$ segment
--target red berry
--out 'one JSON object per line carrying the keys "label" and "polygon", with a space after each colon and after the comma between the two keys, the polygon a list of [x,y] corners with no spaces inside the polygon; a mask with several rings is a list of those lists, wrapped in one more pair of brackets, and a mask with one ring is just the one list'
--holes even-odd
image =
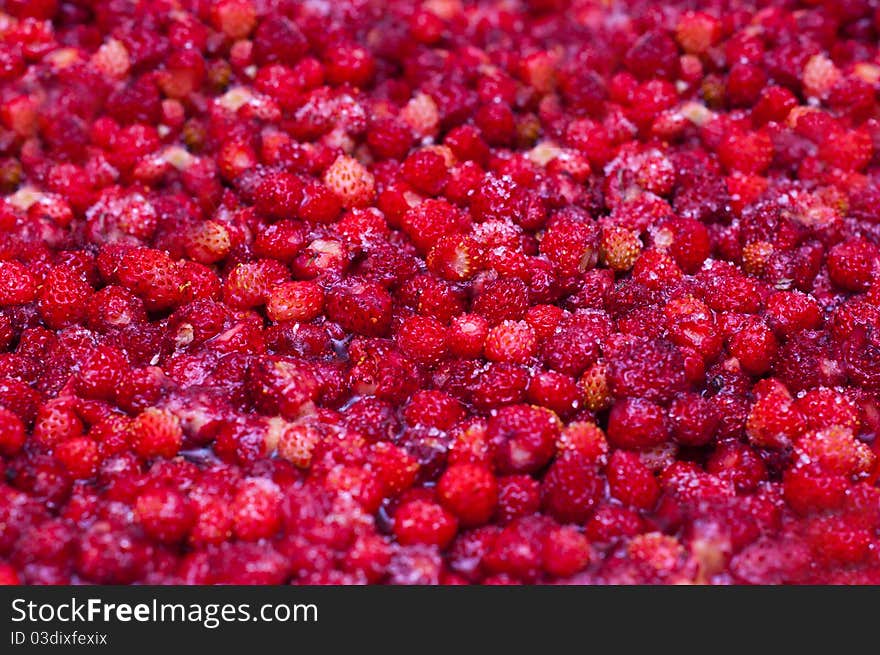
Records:
{"label": "red berry", "polygon": [[874,244],[863,239],[853,239],[834,246],[828,253],[827,262],[829,276],[834,284],[846,290],[853,291],[865,291],[869,287],[878,256],[877,248]]}
{"label": "red berry", "polygon": [[450,511],[455,514],[463,526],[479,525],[488,521],[494,512],[498,497],[497,481],[490,471],[478,465],[463,463],[451,466],[442,474],[437,486],[437,491],[440,502]]}
{"label": "red berry", "polygon": [[665,413],[661,407],[646,399],[638,398],[625,398],[615,402],[611,410],[608,421],[608,439],[613,445],[624,448],[640,448],[656,446],[665,442],[670,436],[669,427]]}
{"label": "red berry", "polygon": [[583,522],[588,518],[602,493],[603,482],[593,463],[576,453],[567,453],[556,459],[545,474],[542,483],[542,507],[552,516],[561,522]]}
{"label": "red berry", "polygon": [[277,530],[280,524],[280,516],[278,510],[281,499],[281,492],[276,484],[266,479],[248,479],[242,483],[231,504],[234,534],[240,539],[246,541],[251,541],[272,536]]}
{"label": "red berry", "polygon": [[148,535],[163,543],[175,543],[184,539],[195,523],[195,515],[189,501],[178,491],[163,486],[155,489],[147,490],[138,497],[135,504],[135,513],[140,524]]}
{"label": "red berry", "polygon": [[171,458],[177,454],[182,444],[182,432],[178,418],[166,410],[147,408],[135,418],[130,427],[130,438],[134,451],[140,456],[145,458],[158,457]]}
{"label": "red berry", "polygon": [[589,540],[580,532],[572,526],[563,526],[550,530],[544,538],[542,556],[543,566],[546,571],[552,575],[565,578],[583,570],[591,560],[591,553]]}
{"label": "red berry", "polygon": [[88,437],[74,437],[61,443],[56,446],[54,455],[66,468],[72,478],[79,479],[92,478],[96,473],[101,460],[98,443]]}
{"label": "red berry", "polygon": [[386,290],[375,283],[364,280],[352,279],[334,286],[328,291],[325,302],[327,316],[348,330],[368,336],[382,336],[390,328],[392,299]]}
{"label": "red berry", "polygon": [[397,343],[403,353],[414,361],[427,364],[435,364],[445,356],[447,348],[446,339],[446,330],[440,322],[430,317],[414,316],[407,319],[402,323],[397,335]]}
{"label": "red berry", "polygon": [[637,453],[620,450],[614,453],[610,459],[607,470],[608,481],[611,495],[626,504],[642,509],[652,509],[660,495],[660,488],[653,474],[641,461]]}
{"label": "red berry", "polygon": [[403,545],[425,544],[438,546],[444,548],[451,542],[457,532],[457,522],[455,517],[436,503],[426,500],[417,500],[407,501],[399,507],[394,514],[394,533],[398,541]]}
{"label": "red berry", "polygon": [[23,265],[14,261],[1,261],[0,266],[0,306],[9,306],[25,304],[34,300],[37,295],[37,281],[34,275]]}
{"label": "red berry", "polygon": [[75,271],[69,266],[60,265],[51,269],[43,283],[38,295],[37,305],[41,316],[46,325],[52,329],[58,329],[80,321],[85,315],[87,305],[93,291],[90,285]]}
{"label": "red berry", "polygon": [[324,302],[324,292],[316,283],[309,281],[296,281],[283,283],[274,287],[269,291],[266,303],[266,312],[270,319],[277,322],[293,320],[291,321],[306,322],[312,320],[321,314]]}
{"label": "red berry", "polygon": [[532,472],[540,469],[548,462],[554,453],[556,440],[560,427],[558,418],[549,410],[523,405],[513,405],[499,410],[489,421],[487,429],[487,436],[492,444],[495,454],[495,462],[501,472],[506,473]]}
{"label": "red berry", "polygon": [[583,272],[594,267],[598,259],[600,243],[600,235],[595,223],[586,218],[561,216],[551,222],[545,233],[540,245],[541,252],[556,265],[561,275],[572,275]]}
{"label": "red berry", "polygon": [[3,455],[12,456],[19,452],[24,445],[26,440],[25,430],[21,420],[17,415],[3,407],[0,407],[0,451]]}

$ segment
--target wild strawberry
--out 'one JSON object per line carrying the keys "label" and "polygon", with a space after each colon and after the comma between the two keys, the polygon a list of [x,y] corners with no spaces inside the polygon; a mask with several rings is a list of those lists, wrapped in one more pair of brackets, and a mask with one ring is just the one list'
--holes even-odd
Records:
{"label": "wild strawberry", "polygon": [[633,279],[654,291],[668,287],[681,278],[682,273],[673,258],[658,250],[647,250],[641,254],[635,262],[632,274]]}
{"label": "wild strawberry", "polygon": [[834,284],[849,291],[865,291],[869,287],[878,256],[877,247],[872,243],[864,239],[852,239],[836,245],[828,252],[827,263],[829,276]]}
{"label": "wild strawberry", "polygon": [[83,426],[82,422],[76,413],[71,403],[64,399],[56,399],[43,405],[37,415],[33,433],[33,440],[40,446],[49,449],[64,441],[81,436],[83,432]]}
{"label": "wild strawberry", "polygon": [[183,540],[193,526],[196,518],[190,501],[177,491],[166,487],[159,487],[154,489],[148,489],[139,495],[135,504],[135,514],[141,526],[148,535],[160,542],[172,544]]}
{"label": "wild strawberry", "polygon": [[684,390],[686,385],[681,354],[678,349],[667,341],[658,339],[631,338],[606,347],[606,362],[608,366],[608,379],[612,392],[617,396],[636,396],[656,401],[668,400],[678,391]]}
{"label": "wild strawberry", "polygon": [[6,456],[12,456],[19,452],[24,445],[26,440],[25,430],[22,421],[17,415],[3,407],[0,407],[0,453]]}
{"label": "wild strawberry", "polygon": [[325,73],[329,82],[335,85],[346,83],[356,87],[366,86],[371,80],[375,71],[375,62],[371,53],[361,46],[349,43],[339,43],[328,48],[325,52]]}
{"label": "wild strawberry", "polygon": [[536,342],[533,330],[525,321],[511,321],[507,320],[500,323],[489,330],[484,347],[485,356],[488,360],[518,363],[526,363],[534,354],[536,350]]}
{"label": "wild strawberry", "polygon": [[437,486],[437,492],[440,502],[458,518],[462,525],[471,526],[485,523],[493,514],[498,497],[497,482],[490,471],[478,465],[464,463],[451,466],[442,474]]}
{"label": "wild strawberry", "polygon": [[875,461],[875,455],[867,445],[857,440],[849,430],[838,426],[834,426],[820,430],[806,432],[795,443],[795,453],[801,462],[814,464],[824,471],[829,473],[849,476],[864,474],[873,468]]}
{"label": "wild strawberry", "polygon": [[562,522],[582,522],[588,518],[601,495],[603,485],[602,480],[593,463],[576,453],[567,453],[554,460],[541,482],[542,506],[551,516]]}
{"label": "wild strawberry", "polygon": [[591,557],[590,543],[586,536],[572,526],[563,526],[553,529],[548,532],[544,539],[542,554],[543,568],[552,575],[564,578],[573,575],[585,568],[589,564]]}
{"label": "wild strawberry", "polygon": [[253,37],[254,58],[261,65],[280,63],[291,65],[295,62],[299,62],[295,69],[301,76],[300,85],[305,88],[312,88],[321,84],[323,75],[319,62],[309,58],[301,59],[308,49],[308,41],[295,22],[283,16],[270,12],[260,20]]}
{"label": "wild strawberry", "polygon": [[822,315],[818,303],[811,297],[796,291],[777,291],[768,298],[766,309],[770,325],[779,336],[788,336],[803,329],[814,329],[820,327],[822,323]]}
{"label": "wild strawberry", "polygon": [[25,266],[15,261],[0,261],[0,306],[4,307],[25,304],[33,301],[37,295],[37,279]]}
{"label": "wild strawberry", "polygon": [[785,386],[778,382],[772,381],[751,408],[746,426],[746,431],[752,444],[760,447],[771,448],[783,448],[791,444],[803,431],[805,427],[804,418],[797,408]]}
{"label": "wild strawberry", "polygon": [[828,388],[817,388],[809,391],[796,399],[795,404],[806,420],[807,427],[813,430],[819,430],[836,426],[850,430],[857,435],[861,423],[859,410],[852,400],[836,390]]}
{"label": "wild strawberry", "polygon": [[638,258],[642,248],[642,244],[637,235],[627,230],[610,225],[602,230],[601,251],[602,259],[607,266],[617,272],[624,272],[630,270]]}
{"label": "wild strawberry", "polygon": [[674,75],[678,67],[678,55],[675,42],[665,33],[658,30],[647,32],[638,39],[626,53],[624,62],[628,70],[641,79],[647,79],[655,77],[668,78]]}
{"label": "wild strawberry", "polygon": [[442,548],[446,547],[453,539],[457,530],[457,522],[455,516],[436,503],[430,501],[415,499],[401,505],[394,514],[394,533],[401,545],[425,544],[438,546]]}
{"label": "wild strawberry", "polygon": [[490,418],[487,429],[487,435],[494,448],[496,464],[501,472],[508,473],[533,472],[544,466],[551,458],[555,449],[555,444],[560,427],[559,420],[551,411],[524,405],[514,405],[503,408]]}
{"label": "wild strawberry", "polygon": [[281,219],[295,217],[303,197],[303,185],[296,177],[288,173],[281,172],[266,175],[256,189],[254,194],[255,208],[261,213],[271,218]]}
{"label": "wild strawberry", "polygon": [[399,494],[413,485],[419,470],[419,463],[402,448],[388,442],[378,442],[371,446],[372,457],[371,464],[386,495],[391,496]]}
{"label": "wild strawberry", "polygon": [[755,103],[761,91],[767,83],[768,77],[766,72],[760,67],[738,61],[732,65],[727,77],[726,97],[729,103],[734,106],[750,106]]}
{"label": "wild strawberry", "polygon": [[135,453],[144,458],[160,457],[169,458],[174,457],[178,452],[182,444],[183,436],[179,418],[166,410],[151,408],[147,408],[135,418],[130,427],[130,440]]}
{"label": "wild strawberry", "polygon": [[238,309],[248,309],[265,303],[273,288],[286,282],[289,278],[289,274],[285,266],[276,260],[264,259],[236,265],[228,275],[223,286],[223,297],[225,302]]}
{"label": "wild strawberry", "polygon": [[783,491],[786,502],[798,513],[805,514],[838,508],[843,504],[846,495],[847,481],[844,476],[824,471],[816,465],[807,464],[793,466],[785,471],[783,478]]}
{"label": "wild strawberry", "polygon": [[381,336],[386,333],[390,326],[391,318],[392,299],[385,289],[371,281],[351,279],[335,285],[327,292],[325,303],[327,316],[341,325],[347,330],[368,336]]}
{"label": "wild strawberry", "polygon": [[445,430],[449,430],[466,415],[458,400],[446,393],[434,390],[422,390],[412,396],[404,409],[403,415],[409,425],[420,425]]}
{"label": "wild strawberry", "polygon": [[859,526],[854,526],[841,517],[818,517],[808,523],[807,532],[807,539],[812,549],[819,561],[828,565],[855,564],[864,560],[871,552],[872,536],[871,531]]}
{"label": "wild strawberry", "polygon": [[754,491],[767,476],[767,469],[763,461],[757,453],[747,445],[734,441],[730,441],[719,444],[718,448],[713,452],[706,466],[708,472],[722,479],[731,481],[738,491]]}
{"label": "wild strawberry", "polygon": [[307,281],[301,282],[295,281],[281,284],[272,288],[269,292],[266,304],[266,312],[270,319],[277,322],[290,320],[302,322],[310,321],[321,314],[324,302],[324,293],[320,286],[313,282]]}
{"label": "wild strawberry", "polygon": [[444,188],[447,177],[447,167],[444,158],[438,153],[428,150],[419,150],[409,155],[403,163],[402,174],[407,183],[418,192],[431,196],[439,194]]}
{"label": "wild strawberry", "polygon": [[825,135],[819,146],[819,158],[830,166],[846,171],[861,171],[871,160],[874,146],[870,136],[862,129],[855,130],[835,130],[830,134]]}
{"label": "wild strawberry", "polygon": [[610,458],[607,469],[610,494],[625,504],[644,509],[651,509],[657,501],[660,495],[660,488],[653,474],[641,461],[638,454],[628,451],[618,450]]}
{"label": "wild strawberry", "polygon": [[448,342],[451,352],[456,356],[467,359],[478,357],[482,352],[484,344],[488,334],[488,323],[483,317],[476,314],[462,314],[452,320],[449,330]]}
{"label": "wild strawberry", "polygon": [[731,338],[729,346],[731,354],[736,356],[744,371],[754,375],[762,375],[769,370],[775,357],[778,345],[775,337],[772,332],[762,320],[754,319],[745,322]]}
{"label": "wild strawberry", "polygon": [[748,174],[762,174],[769,166],[772,159],[772,143],[769,137],[762,132],[740,133],[735,132],[728,135],[719,145],[718,154],[721,161],[728,170]]}
{"label": "wild strawberry", "polygon": [[49,328],[56,329],[78,322],[84,317],[88,301],[94,292],[90,285],[75,271],[68,265],[59,265],[51,269],[47,275],[38,293],[37,306],[43,320]]}
{"label": "wild strawberry", "polygon": [[597,464],[604,464],[609,449],[605,434],[595,423],[584,421],[573,422],[563,428],[557,440],[557,449],[558,453],[573,452]]}
{"label": "wild strawberry", "polygon": [[184,298],[184,283],[179,269],[167,253],[146,248],[133,248],[124,252],[118,265],[114,272],[114,276],[122,286],[141,298],[148,310],[157,311],[166,310],[177,306]]}
{"label": "wild strawberry", "polygon": [[458,209],[444,200],[438,199],[427,199],[411,208],[402,216],[402,229],[422,252],[428,252],[439,242],[442,237],[459,232],[464,224]]}
{"label": "wild strawberry", "polygon": [[610,406],[612,398],[608,380],[607,365],[603,362],[596,362],[585,371],[579,380],[579,386],[584,405],[589,411],[598,412],[606,409]]}
{"label": "wild strawberry", "polygon": [[486,285],[474,301],[473,308],[474,313],[481,315],[488,321],[490,325],[495,325],[505,320],[519,320],[523,317],[528,306],[527,288],[521,280],[514,278],[502,278]]}
{"label": "wild strawberry", "polygon": [[445,354],[447,348],[445,330],[441,323],[430,317],[414,316],[408,318],[402,323],[397,335],[397,343],[403,353],[414,361],[426,364],[436,364]]}
{"label": "wild strawberry", "polygon": [[578,407],[580,393],[574,377],[552,371],[543,371],[536,374],[531,378],[527,391],[527,399],[533,404],[547,408],[559,415],[565,417],[569,415]]}
{"label": "wild strawberry", "polygon": [[251,478],[243,481],[232,501],[231,506],[233,522],[233,532],[240,539],[244,541],[253,541],[273,536],[280,526],[281,520],[279,509],[281,498],[281,492],[278,486],[270,480],[257,478]]}
{"label": "wild strawberry", "polygon": [[339,156],[324,173],[323,182],[330,190],[334,192],[343,206],[348,208],[365,206],[372,200],[375,190],[375,180],[372,174],[356,159],[346,156]]}
{"label": "wild strawberry", "polygon": [[669,416],[672,426],[672,436],[681,445],[696,446],[704,445],[712,441],[720,419],[717,409],[706,399],[694,393],[683,393],[677,395],[672,401],[669,407]]}
{"label": "wild strawberry", "polygon": [[638,398],[625,398],[614,402],[608,420],[608,438],[611,443],[622,448],[638,448],[656,446],[665,442],[670,436],[669,428],[665,412],[656,404],[646,399]]}
{"label": "wild strawberry", "polygon": [[245,384],[251,398],[258,410],[269,415],[279,414],[289,419],[296,419],[317,397],[319,390],[319,383],[312,370],[306,363],[280,357],[265,356],[254,360],[248,367],[245,379]]}
{"label": "wild strawberry", "polygon": [[128,363],[123,353],[117,348],[110,346],[98,347],[89,360],[83,364],[77,377],[76,383],[77,391],[83,396],[87,398],[106,400],[111,400],[115,398],[116,390],[122,383],[124,374]]}
{"label": "wild strawberry", "polygon": [[540,243],[541,252],[556,265],[561,275],[574,275],[594,267],[598,259],[600,245],[599,232],[594,223],[585,218],[581,220],[571,217],[560,216],[551,222]]}
{"label": "wild strawberry", "polygon": [[596,362],[599,352],[599,345],[608,329],[607,318],[602,313],[582,312],[565,317],[555,329],[552,335],[546,339],[541,348],[541,356],[546,366],[560,372],[577,377]]}
{"label": "wild strawberry", "polygon": [[222,0],[212,7],[211,16],[215,28],[222,32],[229,38],[234,40],[246,37],[256,25],[257,17],[257,12],[252,0]]}
{"label": "wild strawberry", "polygon": [[675,32],[676,40],[685,52],[698,55],[706,53],[718,40],[721,35],[721,22],[715,17],[703,12],[695,12],[691,11],[684,14],[680,17]]}
{"label": "wild strawberry", "polygon": [[476,261],[478,254],[476,245],[470,237],[454,234],[448,234],[439,238],[431,249],[426,259],[426,263],[428,270],[446,280],[457,282],[462,282],[471,278],[476,271],[477,267]]}
{"label": "wild strawberry", "polygon": [[413,141],[412,133],[401,121],[390,118],[381,118],[372,121],[366,135],[366,139],[371,151],[377,158],[402,160],[408,152]]}
{"label": "wild strawberry", "polygon": [[277,435],[277,452],[280,457],[300,468],[307,469],[311,465],[314,452],[321,440],[321,432],[316,428],[306,424],[301,425],[286,423],[281,423],[277,428],[280,434]]}
{"label": "wild strawberry", "polygon": [[186,238],[186,251],[189,256],[200,263],[207,264],[217,263],[222,260],[229,254],[232,244],[229,230],[221,223],[212,220],[208,220],[191,229]]}
{"label": "wild strawberry", "polygon": [[400,117],[410,128],[414,136],[418,139],[430,136],[435,136],[439,127],[440,119],[439,109],[436,102],[430,95],[423,93],[416,93],[406,104],[401,111]]}
{"label": "wild strawberry", "polygon": [[111,414],[91,425],[88,434],[90,438],[97,442],[101,455],[105,458],[122,453],[128,448],[131,419],[124,415]]}

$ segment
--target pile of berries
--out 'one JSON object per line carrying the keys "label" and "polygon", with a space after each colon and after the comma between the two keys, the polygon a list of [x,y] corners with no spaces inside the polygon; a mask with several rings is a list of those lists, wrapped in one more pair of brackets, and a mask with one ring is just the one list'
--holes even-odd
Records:
{"label": "pile of berries", "polygon": [[563,583],[880,583],[880,71],[880,8],[875,0],[653,2],[585,0],[5,0],[0,27],[0,581],[8,583],[466,584]]}

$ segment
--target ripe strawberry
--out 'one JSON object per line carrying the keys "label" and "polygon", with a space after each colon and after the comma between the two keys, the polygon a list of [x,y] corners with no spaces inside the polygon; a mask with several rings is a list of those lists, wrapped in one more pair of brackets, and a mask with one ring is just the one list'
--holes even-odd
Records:
{"label": "ripe strawberry", "polygon": [[160,311],[173,308],[183,301],[185,288],[181,272],[167,253],[147,248],[136,247],[125,251],[113,273],[114,278],[124,287],[142,299],[146,308],[151,311]]}
{"label": "ripe strawberry", "polygon": [[513,321],[505,320],[490,329],[486,339],[484,347],[485,357],[492,361],[518,363],[526,363],[534,356],[537,346],[534,332],[526,321]]}
{"label": "ripe strawberry", "polygon": [[184,540],[197,519],[191,501],[177,490],[165,487],[159,487],[146,490],[138,496],[135,505],[135,514],[139,523],[145,532],[153,538],[162,543],[173,544]]}
{"label": "ripe strawberry", "polygon": [[580,219],[574,217],[560,216],[551,222],[540,243],[540,251],[557,266],[561,275],[576,275],[594,267],[598,259],[600,244],[600,235],[595,223],[586,218]]}
{"label": "ripe strawberry", "polygon": [[100,448],[97,442],[86,435],[69,439],[58,444],[55,449],[54,455],[56,459],[62,463],[72,478],[77,479],[85,479],[92,478],[96,473],[101,462]]}
{"label": "ripe strawberry", "polygon": [[642,244],[637,235],[630,231],[614,226],[609,226],[602,229],[601,250],[601,256],[606,266],[617,272],[624,272],[631,269],[641,253]]}
{"label": "ripe strawberry", "polygon": [[33,432],[33,439],[35,443],[47,449],[51,449],[60,443],[81,436],[83,432],[83,424],[69,400],[57,398],[44,404],[39,410]]}
{"label": "ripe strawberry", "polygon": [[374,282],[352,278],[333,286],[327,292],[325,303],[327,317],[353,332],[367,336],[382,336],[389,330],[391,321],[392,299],[386,290]]}
{"label": "ripe strawberry", "polygon": [[38,292],[37,307],[41,317],[49,328],[58,329],[80,321],[84,318],[89,301],[94,292],[90,285],[71,267],[67,265],[60,265],[54,267],[50,270]]}
{"label": "ripe strawberry", "polygon": [[15,414],[4,407],[0,407],[0,453],[6,456],[12,456],[18,453],[24,445],[26,441],[26,436],[24,426],[20,418]]}
{"label": "ripe strawberry", "polygon": [[375,180],[373,175],[357,160],[351,157],[340,155],[324,173],[323,182],[331,191],[335,193],[342,205],[347,208],[365,206],[373,199],[375,191]]}
{"label": "ripe strawberry", "polygon": [[33,301],[37,295],[37,279],[25,266],[15,261],[0,261],[0,306],[4,307],[25,304]]}
{"label": "ripe strawberry", "polygon": [[461,463],[447,468],[438,482],[437,492],[440,502],[457,517],[463,526],[471,526],[483,524],[489,520],[494,511],[498,496],[496,477],[487,469],[476,464]]}
{"label": "ripe strawberry", "polygon": [[281,284],[274,287],[269,291],[266,307],[266,312],[270,319],[277,322],[282,321],[291,321],[306,322],[312,320],[321,314],[324,303],[324,293],[320,286],[310,281],[301,282],[295,281]]}
{"label": "ripe strawberry", "polygon": [[708,13],[696,11],[690,11],[683,14],[679,19],[675,32],[676,40],[685,52],[700,55],[705,53],[720,39],[722,30],[721,22],[716,18]]}
{"label": "ripe strawberry", "polygon": [[234,40],[246,37],[255,27],[257,20],[257,10],[252,0],[221,0],[211,7],[211,19],[216,29],[222,32],[229,38]]}
{"label": "ripe strawberry", "polygon": [[434,545],[444,549],[453,539],[457,530],[457,521],[454,515],[444,509],[438,504],[430,501],[417,499],[406,502],[400,506],[394,514],[394,533],[399,543],[403,545],[423,544]]}
{"label": "ripe strawberry", "polygon": [[171,458],[177,454],[182,444],[183,436],[179,418],[167,410],[152,408],[147,408],[134,419],[130,426],[130,440],[135,453],[144,458],[162,457]]}

